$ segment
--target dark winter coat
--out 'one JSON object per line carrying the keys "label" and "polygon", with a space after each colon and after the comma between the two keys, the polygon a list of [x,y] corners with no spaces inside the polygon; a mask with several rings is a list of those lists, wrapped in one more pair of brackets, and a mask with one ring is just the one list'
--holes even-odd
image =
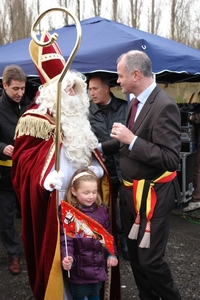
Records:
{"label": "dark winter coat", "polygon": [[[11,157],[4,155],[3,152],[4,148],[8,145],[14,145],[14,139],[15,129],[19,119],[29,106],[31,102],[31,101],[28,97],[24,95],[21,100],[20,103],[18,103],[9,98],[5,91],[4,90],[2,96],[0,99],[0,160],[4,161],[9,160],[11,160]],[[3,166],[0,165],[0,189],[12,189],[11,174],[11,167]]]}
{"label": "dark winter coat", "polygon": [[[111,101],[109,105],[109,111],[108,118],[103,112],[100,107],[91,100],[89,110],[89,120],[93,131],[97,138],[100,143],[111,139],[110,135],[112,127],[114,122],[125,124],[127,113],[128,106],[127,101],[123,100],[124,99],[117,98],[110,92],[111,97]],[[104,155],[106,167],[111,178],[112,183],[117,183],[121,181],[121,177],[119,169],[119,154],[112,155]]]}
{"label": "dark winter coat", "polygon": [[[71,238],[67,236],[68,255],[73,257],[74,261],[73,265],[70,271],[70,277],[68,277],[68,272],[64,270],[66,280],[69,282],[81,284],[98,283],[107,280],[107,258],[109,254],[106,249],[97,239],[91,238]],[[95,203],[89,207],[82,207],[81,211],[99,223],[110,233],[111,227],[107,211],[104,206],[98,207]],[[61,226],[61,257],[62,261],[66,254],[65,241],[62,228]]]}

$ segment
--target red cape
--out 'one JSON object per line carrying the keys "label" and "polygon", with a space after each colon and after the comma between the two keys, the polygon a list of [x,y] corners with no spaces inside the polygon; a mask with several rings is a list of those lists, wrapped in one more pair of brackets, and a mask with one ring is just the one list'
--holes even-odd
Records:
{"label": "red cape", "polygon": [[[57,213],[56,190],[51,193],[43,188],[43,183],[45,178],[50,171],[55,162],[55,146],[54,131],[55,125],[54,121],[49,115],[41,116],[36,115],[33,110],[28,110],[22,117],[16,131],[16,137],[13,156],[12,177],[13,185],[21,206],[22,218],[22,237],[30,284],[35,298],[38,300],[49,299],[63,299],[63,290],[62,271],[60,259],[60,244],[59,225]],[[110,182],[108,174],[99,152],[96,149],[93,154],[104,168],[105,174],[102,180],[102,192],[104,201],[111,207]],[[119,267],[115,267],[112,278],[115,281],[114,294],[110,299],[120,299]],[[35,120],[39,121],[39,129],[42,123],[47,125],[41,135],[38,131],[38,124],[34,126]],[[116,238],[116,226],[113,226],[113,234]],[[113,208],[110,211],[113,216]]]}

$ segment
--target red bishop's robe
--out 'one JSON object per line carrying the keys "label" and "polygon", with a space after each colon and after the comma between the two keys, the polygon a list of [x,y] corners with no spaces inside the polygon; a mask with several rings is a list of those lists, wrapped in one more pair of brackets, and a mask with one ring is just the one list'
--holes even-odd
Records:
{"label": "red bishop's robe", "polygon": [[[48,114],[43,115],[35,112],[36,106],[27,111],[21,118],[16,129],[15,143],[14,146],[12,173],[12,182],[21,206],[22,220],[22,237],[29,279],[33,294],[36,300],[46,300],[55,299],[59,300],[63,299],[63,280],[60,256],[60,232],[57,211],[56,191],[50,192],[44,189],[43,184],[46,177],[49,173],[55,163],[55,120]],[[106,169],[99,152],[96,149],[93,154],[104,169],[104,175],[101,180],[102,194],[104,202],[108,205],[112,221],[115,221],[114,215],[111,197],[110,180]],[[120,300],[120,289],[119,266],[112,269],[111,294],[110,299]],[[113,228],[113,233],[117,244],[116,233],[116,226],[114,223]]]}

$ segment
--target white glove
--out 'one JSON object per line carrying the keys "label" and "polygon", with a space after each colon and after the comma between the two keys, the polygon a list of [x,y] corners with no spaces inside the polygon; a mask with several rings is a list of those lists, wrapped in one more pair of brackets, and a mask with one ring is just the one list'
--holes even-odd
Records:
{"label": "white glove", "polygon": [[47,176],[44,182],[44,188],[49,191],[53,191],[54,189],[59,190],[61,189],[63,182],[64,174],[60,169],[58,172],[55,170],[51,172],[47,175]]}
{"label": "white glove", "polygon": [[92,165],[87,167],[89,168],[88,169],[92,171],[98,178],[101,178],[103,176],[104,172],[103,168],[99,165],[100,166],[95,165],[97,166]]}

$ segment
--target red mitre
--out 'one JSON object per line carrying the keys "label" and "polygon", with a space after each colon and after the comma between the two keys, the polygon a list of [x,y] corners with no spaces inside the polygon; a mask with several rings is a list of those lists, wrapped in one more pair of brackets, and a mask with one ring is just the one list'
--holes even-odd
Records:
{"label": "red mitre", "polygon": [[[48,46],[43,47],[38,45],[33,41],[32,39],[29,45],[29,49],[30,55],[35,65],[39,75],[42,84],[49,83],[49,81],[61,73],[65,65],[65,60],[57,43],[55,42],[51,44]],[[50,40],[50,34],[46,31],[42,33],[40,40],[42,42],[46,42]]]}

